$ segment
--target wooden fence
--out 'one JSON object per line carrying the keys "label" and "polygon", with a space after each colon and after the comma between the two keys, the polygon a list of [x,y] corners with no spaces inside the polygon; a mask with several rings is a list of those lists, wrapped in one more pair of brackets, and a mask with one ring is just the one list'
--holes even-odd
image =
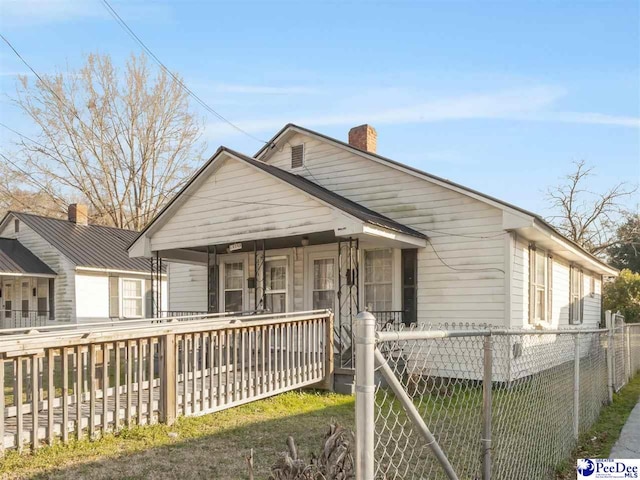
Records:
{"label": "wooden fence", "polygon": [[28,444],[35,450],[44,442],[51,444],[59,438],[64,442],[72,438],[96,438],[102,433],[116,431],[125,426],[173,422],[178,415],[192,416],[213,412],[297,388],[318,384],[329,388],[333,373],[332,314],[325,310],[274,315],[269,314],[235,317],[212,315],[166,318],[159,324],[152,320],[125,322],[100,329],[78,328],[66,331],[57,329],[0,337],[0,372],[4,381],[0,394],[0,454],[6,449],[22,450]]}

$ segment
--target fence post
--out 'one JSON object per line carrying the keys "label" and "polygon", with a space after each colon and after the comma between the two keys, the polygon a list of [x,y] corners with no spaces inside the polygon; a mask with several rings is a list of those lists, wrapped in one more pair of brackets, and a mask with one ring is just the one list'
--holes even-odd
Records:
{"label": "fence post", "polygon": [[483,448],[483,472],[482,476],[483,480],[489,480],[491,477],[491,447],[492,425],[492,391],[493,349],[493,340],[490,334],[484,337],[484,354],[483,377],[483,436],[482,440]]}
{"label": "fence post", "polygon": [[631,359],[630,336],[630,332],[631,334],[630,326],[624,325],[623,329],[625,337],[625,347],[626,352],[625,357],[625,364],[626,368],[625,368],[627,376],[626,380],[628,382],[632,379],[633,375],[631,368]]}
{"label": "fence post", "polygon": [[176,347],[175,334],[166,334],[161,339],[161,355],[160,362],[162,375],[160,377],[161,406],[160,410],[161,414],[161,421],[171,426],[175,421],[176,417],[177,403],[176,368]]}
{"label": "fence post", "polygon": [[325,322],[324,348],[325,362],[324,361],[325,375],[323,381],[319,384],[319,388],[330,391],[334,391],[334,352],[333,333],[334,317],[333,313],[330,313]]}
{"label": "fence post", "polygon": [[608,400],[610,405],[613,401],[614,379],[614,355],[613,348],[614,340],[613,336],[614,332],[613,328],[612,315],[610,310],[605,311],[605,319],[607,331],[607,358],[608,390]]}
{"label": "fence post", "polygon": [[364,311],[355,316],[355,368],[356,422],[356,480],[370,480],[374,478],[374,449],[375,419],[374,415],[375,391],[375,361],[374,357],[375,345],[375,331],[376,319],[371,313]]}
{"label": "fence post", "polygon": [[573,407],[573,434],[576,441],[578,440],[579,432],[580,393],[580,334],[576,334],[574,337],[574,384]]}

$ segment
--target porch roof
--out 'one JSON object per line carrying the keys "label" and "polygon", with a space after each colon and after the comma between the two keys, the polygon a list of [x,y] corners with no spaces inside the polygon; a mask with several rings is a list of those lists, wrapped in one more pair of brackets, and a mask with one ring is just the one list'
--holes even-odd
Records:
{"label": "porch roof", "polygon": [[16,239],[0,238],[0,274],[17,275],[56,276],[56,273]]}

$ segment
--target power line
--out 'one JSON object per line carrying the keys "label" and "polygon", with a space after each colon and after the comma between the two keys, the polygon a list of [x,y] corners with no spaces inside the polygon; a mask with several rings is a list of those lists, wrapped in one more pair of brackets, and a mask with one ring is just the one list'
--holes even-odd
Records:
{"label": "power line", "polygon": [[493,271],[497,271],[505,274],[505,271],[501,269],[492,267],[486,268],[470,269],[460,268],[454,267],[445,262],[440,255],[433,244],[429,238],[427,241],[431,247],[434,253],[440,262],[446,267],[454,271],[466,273],[471,273]]}
{"label": "power line", "polygon": [[146,53],[154,59],[159,66],[199,104],[218,119],[228,124],[238,131],[258,142],[266,144],[267,142],[249,133],[245,130],[236,125],[228,119],[211,107],[194,92],[179,78],[172,72],[166,66],[141,39],[128,25],[110,4],[107,0],[102,0],[103,5],[120,26],[141,46]]}

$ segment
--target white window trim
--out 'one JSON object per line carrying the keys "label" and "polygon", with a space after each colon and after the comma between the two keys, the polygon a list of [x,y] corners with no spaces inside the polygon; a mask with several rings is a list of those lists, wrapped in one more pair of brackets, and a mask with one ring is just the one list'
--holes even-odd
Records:
{"label": "white window trim", "polygon": [[290,277],[290,259],[288,255],[279,255],[277,256],[267,256],[265,260],[266,263],[273,261],[284,261],[285,267],[285,289],[271,290],[273,291],[267,290],[264,295],[267,296],[270,294],[274,294],[285,293],[285,312],[290,312],[292,303],[292,293]]}
{"label": "white window trim", "polygon": [[401,254],[400,250],[398,249],[386,246],[370,246],[361,246],[359,262],[361,292],[360,295],[360,301],[361,309],[363,310],[367,308],[365,292],[366,287],[365,256],[366,252],[381,250],[391,250],[391,262],[392,260],[391,270],[392,274],[390,283],[391,285],[391,311],[400,310],[399,297],[401,293],[400,290],[400,273],[401,263],[397,257]]}
{"label": "white window trim", "polygon": [[242,303],[242,310],[249,310],[249,298],[247,285],[248,271],[248,257],[246,253],[239,253],[237,254],[227,254],[218,256],[219,272],[219,308],[220,312],[225,312],[226,307],[225,302],[225,272],[226,264],[233,263],[243,263],[243,271],[242,292],[243,296]]}
{"label": "white window trim", "polygon": [[[570,265],[569,280],[569,325],[581,325],[584,321],[584,273],[581,267],[572,264]],[[577,297],[577,304],[579,311],[578,319],[577,320],[573,318],[575,310],[574,297]],[[574,292],[574,276],[578,275],[578,292]]]}
{"label": "white window trim", "polygon": [[336,295],[334,312],[337,316],[338,302],[337,298],[339,281],[339,268],[338,264],[339,260],[337,253],[337,244],[332,244],[328,245],[319,245],[304,247],[304,308],[307,310],[313,310],[313,299],[312,295],[313,289],[313,261],[320,259],[334,259],[335,273],[334,283]]}
{"label": "white window trim", "polygon": [[[553,275],[554,265],[553,256],[546,250],[531,244],[528,251],[529,259],[528,285],[529,293],[528,326],[549,328],[554,324],[553,315]],[[534,282],[537,264],[531,261],[532,257],[535,260],[539,251],[545,259],[545,281],[544,290],[546,319],[534,318],[536,292],[536,284]]]}
{"label": "white window trim", "polygon": [[[141,299],[141,316],[127,316],[126,319],[145,318],[146,312],[146,301],[145,280],[140,278],[120,277],[119,282],[119,318],[124,318],[124,299]],[[124,292],[124,281],[133,281],[141,283],[141,297],[125,297]]]}

